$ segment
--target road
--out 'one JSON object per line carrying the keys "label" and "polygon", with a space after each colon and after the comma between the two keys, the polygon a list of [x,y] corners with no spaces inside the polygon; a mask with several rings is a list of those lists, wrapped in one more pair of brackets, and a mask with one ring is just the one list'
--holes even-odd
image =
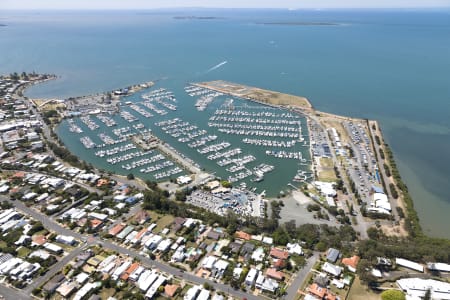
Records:
{"label": "road", "polygon": [[[369,121],[368,124],[369,129],[373,143],[374,149],[375,150],[379,168],[380,175],[384,180],[386,186],[385,191],[388,196],[389,202],[390,202],[392,211],[391,212],[395,219],[395,220],[399,220],[397,208],[398,205],[393,196],[389,187],[389,183],[391,183],[390,177],[387,176],[384,168],[385,160],[381,157],[380,152],[380,148],[381,146],[377,144],[375,138],[376,134],[376,130],[379,130],[379,125],[374,121]],[[379,137],[382,143],[385,143],[380,132]],[[373,129],[372,125],[376,126],[375,133]]]}
{"label": "road", "polygon": [[28,292],[28,294],[23,291],[24,290],[19,290],[8,287],[0,283],[0,296],[3,296],[5,300],[27,300],[32,299],[32,298]]}
{"label": "road", "polygon": [[[119,253],[124,254],[137,259],[145,265],[156,268],[165,273],[180,277],[187,281],[191,282],[198,285],[202,285],[206,282],[218,290],[228,293],[233,296],[243,299],[244,298],[255,300],[262,299],[258,297],[239,290],[230,289],[230,286],[195,276],[191,274],[183,272],[178,269],[165,264],[159,261],[152,260],[145,256],[141,255],[135,251],[121,246],[107,240],[101,240],[97,238],[75,232],[63,227],[46,216],[35,210],[26,206],[23,202],[10,200],[4,196],[0,196],[0,200],[6,200],[13,204],[17,209],[27,214],[36,220],[41,221],[44,227],[59,234],[71,236],[79,240],[89,240],[91,244],[99,244],[106,248],[110,249]],[[51,269],[48,273],[56,274],[62,267],[64,265],[59,263],[54,266]],[[77,249],[74,254],[69,254],[67,261],[70,261],[69,257],[74,258],[79,252]],[[35,282],[45,282],[45,279],[36,279]],[[48,280],[50,278],[47,274],[43,276]],[[62,261],[67,262],[65,257]]]}
{"label": "road", "polygon": [[319,257],[319,253],[318,252],[314,252],[313,256],[312,256],[308,259],[306,264],[295,276],[295,278],[291,283],[289,287],[286,291],[286,295],[284,298],[289,300],[293,300],[297,298],[298,292],[299,289],[305,280],[315,263]]}

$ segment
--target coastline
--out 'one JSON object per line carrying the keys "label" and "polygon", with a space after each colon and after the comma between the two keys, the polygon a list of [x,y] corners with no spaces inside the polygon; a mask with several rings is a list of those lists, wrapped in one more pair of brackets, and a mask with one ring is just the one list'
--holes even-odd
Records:
{"label": "coastline", "polygon": [[[207,88],[258,103],[274,107],[283,107],[294,111],[305,116],[307,122],[309,139],[311,140],[312,136],[309,127],[311,120],[323,126],[344,121],[363,124],[365,129],[371,138],[371,147],[374,152],[378,153],[372,130],[370,124],[375,124],[378,131],[376,135],[381,141],[380,147],[389,154],[389,165],[393,167],[393,173],[398,174],[398,178],[393,178],[387,177],[381,164],[383,161],[378,154],[375,156],[378,165],[379,163],[381,181],[391,204],[395,208],[399,207],[404,211],[406,207],[406,212],[405,216],[399,216],[398,209],[392,209],[392,216],[398,220],[394,223],[387,223],[382,225],[383,232],[388,235],[401,236],[411,235],[412,236],[423,235],[421,228],[413,203],[412,199],[396,168],[395,161],[392,153],[385,142],[379,125],[377,121],[344,116],[315,110],[312,104],[304,97],[297,97],[303,101],[299,106],[294,102],[281,104],[276,101],[271,102],[269,98],[258,99],[253,91],[260,91],[262,95],[275,95],[275,99],[281,93],[219,80],[220,81],[205,82],[193,84],[202,87]],[[386,186],[385,182],[392,183],[399,188],[402,192],[398,198],[392,197],[392,191]],[[312,159],[311,166],[312,172],[317,176],[318,169],[315,161]],[[336,130],[342,137],[345,133],[337,127]],[[311,156],[313,152],[311,142],[309,148]],[[411,200],[405,202],[405,198]]]}
{"label": "coastline", "polygon": [[[375,120],[367,120],[339,115],[315,110],[307,98],[294,96],[296,101],[300,101],[300,105],[293,103],[278,104],[267,102],[267,95],[282,95],[293,96],[277,92],[221,81],[215,81],[214,83],[220,82],[230,85],[234,88],[239,87],[241,91],[230,91],[225,88],[221,88],[214,85],[210,85],[209,82],[193,83],[196,85],[225,93],[233,96],[238,97],[264,105],[278,108],[283,107],[297,112],[305,116],[308,128],[312,119],[325,123],[330,121],[328,119],[339,121],[365,122],[367,125],[366,129],[370,132],[370,123],[376,124],[383,147],[388,155],[390,166],[393,166],[393,172],[398,173],[393,155],[384,141],[378,122]],[[414,236],[423,235],[422,231],[412,199],[407,190],[407,186],[400,180],[393,181],[398,185],[405,188],[400,189],[402,192],[400,198],[396,200],[402,208],[406,208],[407,215],[407,219],[399,224],[406,227],[414,230],[407,230],[410,235],[412,231]],[[25,89],[32,85],[49,80],[57,79],[57,76],[52,75],[52,77],[47,79],[33,82],[20,86],[20,93],[23,93]],[[86,99],[92,96],[81,96],[70,99]],[[316,174],[317,170],[314,166],[314,162],[312,162],[311,171]],[[309,148],[309,152],[312,158],[313,149],[310,143]],[[254,98],[259,95],[263,95],[264,99]],[[134,85],[131,87],[142,87],[142,85]],[[139,91],[141,88],[135,89],[132,93]],[[107,92],[97,94],[106,96]],[[127,95],[118,95],[118,99]],[[311,138],[311,132],[308,130],[309,138]],[[375,148],[375,143],[373,140],[372,147]],[[394,230],[393,232],[400,232],[400,230]],[[258,91],[255,96],[254,90]],[[149,83],[153,86],[153,81]]]}

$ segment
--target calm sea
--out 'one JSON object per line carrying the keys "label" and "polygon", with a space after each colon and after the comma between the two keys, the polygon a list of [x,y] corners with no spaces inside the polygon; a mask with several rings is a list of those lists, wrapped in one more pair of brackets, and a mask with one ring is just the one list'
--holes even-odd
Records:
{"label": "calm sea", "polygon": [[[109,90],[138,82],[162,78],[174,86],[183,86],[186,82],[219,79],[224,79],[305,96],[320,110],[357,117],[379,119],[388,142],[394,150],[401,172],[411,191],[425,231],[434,236],[450,237],[450,217],[450,155],[450,11],[349,11],[215,10],[189,11],[101,12],[0,12],[0,31],[0,73],[30,71],[54,73],[60,76],[58,80],[29,89],[28,94],[34,97],[65,97]],[[215,16],[210,20],[188,19],[175,19],[173,16]],[[224,61],[229,62],[210,72],[206,71]],[[315,22],[333,23],[338,25],[310,25]]]}

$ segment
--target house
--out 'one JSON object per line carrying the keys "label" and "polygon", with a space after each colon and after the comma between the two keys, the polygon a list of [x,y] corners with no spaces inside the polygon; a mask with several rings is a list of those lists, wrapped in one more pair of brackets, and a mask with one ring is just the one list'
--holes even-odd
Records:
{"label": "house", "polygon": [[62,254],[63,252],[63,248],[52,243],[45,243],[43,246],[45,249],[53,253],[58,254]]}
{"label": "house", "polygon": [[328,273],[336,277],[338,277],[341,273],[343,270],[343,268],[332,264],[328,262],[325,262],[322,267],[322,269],[323,271]]}
{"label": "house", "polygon": [[274,279],[278,281],[282,281],[283,280],[285,276],[283,272],[278,271],[274,268],[268,268],[266,272],[266,276]]}
{"label": "house", "polygon": [[265,256],[264,249],[265,248],[259,247],[252,253],[251,258],[256,262],[262,262]]}
{"label": "house", "polygon": [[170,238],[166,238],[168,239],[163,240],[158,244],[157,249],[157,250],[161,252],[165,252],[169,250],[171,243],[172,245],[172,240]]}
{"label": "house", "polygon": [[450,264],[442,263],[427,263],[427,268],[432,271],[447,272],[447,273],[450,272]]}
{"label": "house", "polygon": [[343,258],[342,260],[342,264],[344,264],[348,269],[350,271],[355,273],[356,271],[357,266],[360,260],[360,257],[358,256],[353,256],[349,258]]}
{"label": "house", "polygon": [[345,285],[342,281],[335,279],[334,278],[331,282],[331,284],[335,285],[338,289],[343,289]]}
{"label": "house", "polygon": [[179,285],[173,284],[166,284],[164,288],[164,295],[169,298],[174,298],[175,294],[176,294],[180,287]]}
{"label": "house", "polygon": [[126,281],[127,281],[129,277],[140,265],[140,264],[136,262],[136,263],[131,264],[120,277],[121,280]]}
{"label": "house", "polygon": [[91,228],[95,230],[95,229],[100,228],[103,224],[104,223],[100,220],[96,219],[91,219],[90,221],[89,219],[90,226]]}
{"label": "house", "polygon": [[252,286],[255,282],[257,275],[258,277],[259,271],[254,268],[251,268],[247,275],[245,279],[245,284],[248,286]]}
{"label": "house", "polygon": [[139,224],[141,225],[145,223],[151,219],[149,214],[146,211],[142,210],[141,210],[134,216],[134,220]]}
{"label": "house", "polygon": [[39,249],[29,254],[29,256],[30,258],[37,257],[43,260],[46,260],[51,256],[50,253],[45,250],[41,249]]}
{"label": "house", "polygon": [[332,248],[329,248],[327,252],[327,260],[330,262],[334,263],[336,262],[340,255],[340,251],[336,249]]}
{"label": "house", "polygon": [[320,286],[315,283],[313,283],[307,289],[310,294],[315,296],[320,299],[324,299],[326,294],[328,293],[327,289]]}
{"label": "house", "polygon": [[268,237],[264,236],[262,241],[264,244],[271,245],[273,244],[273,239],[272,237]]}
{"label": "house", "polygon": [[218,276],[222,277],[229,264],[227,261],[220,259],[214,263],[214,267],[213,269],[218,275]]}
{"label": "house", "polygon": [[270,256],[273,258],[280,259],[287,259],[289,257],[289,253],[286,251],[282,250],[278,248],[272,248],[270,252]]}
{"label": "house", "polygon": [[264,291],[266,291],[274,293],[279,286],[279,284],[274,280],[273,279],[264,277],[264,275],[260,274],[259,275],[256,280],[255,285],[255,287]]}
{"label": "house", "polygon": [[324,273],[319,273],[314,279],[314,283],[315,283],[321,287],[327,287],[329,283],[329,279],[327,275]]}
{"label": "house", "polygon": [[200,293],[199,294],[196,299],[197,300],[208,300],[210,296],[210,291],[205,289],[201,289]]}
{"label": "house", "polygon": [[56,242],[68,245],[74,245],[76,243],[75,238],[71,236],[59,235],[56,238]]}
{"label": "house", "polygon": [[302,247],[297,243],[288,243],[286,246],[287,249],[289,254],[303,255]]}
{"label": "house", "polygon": [[249,242],[245,242],[247,243],[244,243],[240,251],[240,255],[243,256],[253,253],[254,249],[255,249],[255,245]]}
{"label": "house", "polygon": [[223,296],[216,293],[212,298],[212,300],[224,300],[224,297]]}
{"label": "house", "polygon": [[78,290],[73,299],[74,300],[81,300],[92,290],[102,285],[101,284],[100,282],[95,282],[93,283],[87,283],[79,290]]}
{"label": "house", "polygon": [[184,296],[183,300],[195,300],[201,289],[201,287],[199,286],[193,286],[188,290]]}
{"label": "house", "polygon": [[391,210],[391,206],[387,196],[383,193],[375,193],[371,196],[373,197],[372,201],[370,205],[371,207],[367,210],[382,213],[390,214]]}
{"label": "house", "polygon": [[75,280],[79,285],[83,284],[88,280],[89,276],[89,275],[83,272],[79,273],[79,274],[75,276]]}
{"label": "house", "polygon": [[69,282],[67,281],[63,283],[56,289],[56,292],[60,294],[63,297],[67,299],[68,299],[71,294],[76,290],[77,286],[76,282]]}
{"label": "house", "polygon": [[43,286],[43,290],[47,293],[50,294],[55,292],[56,290],[61,284],[65,278],[65,276],[61,273],[59,273],[55,276]]}
{"label": "house", "polygon": [[117,224],[111,228],[108,232],[110,235],[115,236],[120,232],[122,231],[125,226],[124,224]]}
{"label": "house", "polygon": [[280,259],[275,259],[273,263],[273,267],[278,270],[280,270],[286,267],[287,265],[287,264],[286,260]]}
{"label": "house", "polygon": [[407,294],[407,299],[423,299],[423,298],[428,290],[430,291],[430,299],[450,299],[450,283],[444,282],[439,281],[431,279],[411,278],[405,278],[396,281],[397,286],[403,291]]}
{"label": "house", "polygon": [[424,266],[415,262],[411,261],[401,258],[396,258],[395,261],[397,265],[405,267],[419,272],[424,272]]}
{"label": "house", "polygon": [[177,184],[182,185],[184,185],[190,183],[192,180],[193,179],[189,176],[183,175],[181,176],[180,176],[176,179],[177,183]]}
{"label": "house", "polygon": [[91,266],[96,267],[105,260],[105,257],[98,255],[95,256],[88,259],[87,264],[89,264]]}
{"label": "house", "polygon": [[174,220],[172,227],[172,229],[174,232],[178,232],[183,226],[184,222],[185,224],[186,219],[180,217],[176,217]]}
{"label": "house", "polygon": [[202,262],[202,268],[209,270],[212,270],[213,267],[215,262],[217,261],[217,258],[213,256],[208,256],[204,258]]}
{"label": "house", "polygon": [[243,269],[239,267],[237,267],[233,269],[233,278],[237,280],[238,279],[239,279],[243,271]]}
{"label": "house", "polygon": [[251,235],[242,231],[236,231],[235,234],[236,238],[242,240],[248,241],[251,240]]}
{"label": "house", "polygon": [[207,235],[207,238],[212,239],[217,241],[218,240],[221,238],[222,234],[214,230],[210,230]]}
{"label": "house", "polygon": [[126,226],[119,234],[118,233],[116,237],[121,240],[123,239],[134,230],[134,227],[130,225],[128,226]]}
{"label": "house", "polygon": [[235,254],[239,253],[239,251],[242,245],[242,243],[235,242],[231,242],[228,246],[230,249],[231,253]]}

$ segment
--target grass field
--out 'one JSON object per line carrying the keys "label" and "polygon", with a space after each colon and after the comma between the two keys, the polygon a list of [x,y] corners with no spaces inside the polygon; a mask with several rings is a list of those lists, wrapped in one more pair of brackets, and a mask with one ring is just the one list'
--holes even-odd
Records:
{"label": "grass field", "polygon": [[110,297],[112,297],[115,293],[115,289],[113,288],[108,289],[104,288],[103,288],[100,293],[99,295],[101,299],[105,299],[105,300],[109,298]]}
{"label": "grass field", "polygon": [[361,284],[359,278],[355,278],[355,279],[349,292],[348,297],[347,299],[356,300],[377,300],[381,299],[380,294],[374,292],[368,289],[367,286]]}
{"label": "grass field", "polygon": [[24,258],[28,256],[31,252],[31,250],[25,247],[21,247],[17,249],[17,256],[20,258]]}
{"label": "grass field", "polygon": [[334,167],[332,159],[328,158],[320,158],[320,163],[323,168],[332,168]]}
{"label": "grass field", "polygon": [[334,170],[322,170],[321,172],[320,170],[318,177],[319,177],[319,181],[330,182],[335,182],[337,179]]}
{"label": "grass field", "polygon": [[329,182],[335,182],[337,179],[334,169],[334,165],[332,160],[329,158],[320,158],[320,166],[318,172],[318,176],[320,181]]}
{"label": "grass field", "polygon": [[170,215],[165,215],[167,216],[163,216],[157,223],[156,231],[158,232],[162,230],[167,227],[171,228],[170,227],[170,226],[173,222],[174,221],[174,217]]}

